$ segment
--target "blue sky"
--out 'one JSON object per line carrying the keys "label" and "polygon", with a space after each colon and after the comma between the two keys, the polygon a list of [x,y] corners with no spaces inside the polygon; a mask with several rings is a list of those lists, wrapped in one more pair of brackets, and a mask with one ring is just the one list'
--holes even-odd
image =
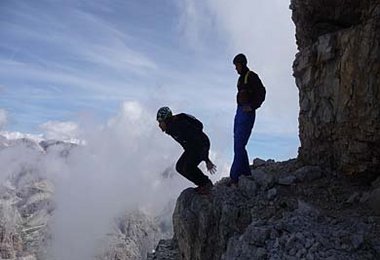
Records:
{"label": "blue sky", "polygon": [[242,52],[248,56],[250,68],[259,74],[267,89],[267,98],[263,107],[258,110],[256,123],[249,147],[251,157],[273,158],[281,161],[296,156],[298,147],[298,93],[292,75],[292,64],[296,50],[293,25],[288,1],[278,0],[269,1],[255,0],[182,0],[149,0],[40,0],[36,1],[20,0],[1,0],[0,5],[0,126],[3,130],[36,133],[45,131],[46,122],[74,122],[79,125],[84,121],[91,119],[101,124],[116,115],[125,101],[137,101],[150,112],[154,121],[157,108],[164,105],[170,106],[175,113],[186,112],[194,115],[202,120],[215,150],[219,152],[232,151],[232,125],[235,108],[235,97],[237,76],[231,61],[235,54]]}

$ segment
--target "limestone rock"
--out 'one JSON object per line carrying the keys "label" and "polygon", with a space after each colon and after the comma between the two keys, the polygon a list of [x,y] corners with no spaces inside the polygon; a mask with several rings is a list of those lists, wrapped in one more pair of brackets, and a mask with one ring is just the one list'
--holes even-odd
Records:
{"label": "limestone rock", "polygon": [[262,159],[258,158],[255,158],[253,161],[253,168],[258,168],[256,167],[264,166],[266,163],[266,161]]}
{"label": "limestone rock", "polygon": [[252,179],[257,183],[260,188],[264,190],[272,188],[275,182],[275,179],[273,175],[261,169],[256,169],[252,171]]}
{"label": "limestone rock", "polygon": [[[357,202],[367,193],[368,185],[358,188],[352,183],[336,177],[322,174],[317,181],[294,182],[291,186],[274,184],[271,189],[260,189],[262,180],[251,176],[240,177],[238,188],[227,187],[224,179],[215,185],[210,195],[205,196],[197,194],[192,188],[185,189],[179,196],[173,216],[174,238],[161,242],[154,253],[149,255],[149,260],[156,259],[185,260],[222,259],[226,260],[237,259],[375,259],[379,257],[380,242],[378,238],[380,218],[373,214],[367,203],[345,203],[351,192],[355,194],[355,202]],[[260,167],[261,177],[268,173],[274,180],[281,176],[294,176],[294,162],[290,161],[288,166],[281,162],[276,165],[267,165]],[[298,167],[303,172],[308,173],[314,167],[307,167],[303,169]],[[332,189],[326,189],[330,184]]]}
{"label": "limestone rock", "polygon": [[276,197],[277,193],[277,189],[275,188],[271,188],[273,189],[268,190],[267,196],[268,200],[272,200]]}
{"label": "limestone rock", "polygon": [[160,241],[155,250],[153,253],[148,254],[147,260],[178,260],[179,258],[178,254],[178,250],[176,242],[172,239],[168,239],[166,240],[160,240]]}
{"label": "limestone rock", "polygon": [[373,190],[370,195],[369,199],[369,203],[376,213],[380,214],[380,188],[376,188],[378,189]]}
{"label": "limestone rock", "polygon": [[257,192],[258,188],[256,182],[252,181],[254,179],[251,177],[241,176],[239,179],[239,190],[243,191],[247,196],[255,196]]}
{"label": "limestone rock", "polygon": [[297,181],[301,182],[308,181],[308,182],[313,181],[321,177],[322,175],[322,171],[320,167],[318,166],[305,166],[295,171],[295,173],[294,174],[297,180]]}
{"label": "limestone rock", "polygon": [[372,187],[376,188],[380,188],[380,177],[379,177],[374,181],[373,181],[371,185],[372,185]]}
{"label": "limestone rock", "polygon": [[293,184],[296,180],[297,178],[293,175],[287,175],[289,176],[280,177],[277,182],[278,184],[285,185],[289,185]]}
{"label": "limestone rock", "polygon": [[97,259],[106,260],[116,259],[123,260],[137,260],[144,259],[149,252],[151,252],[160,239],[162,234],[158,224],[153,218],[142,212],[136,211],[137,212],[128,213],[119,218],[115,223],[113,232],[108,235],[103,244],[103,252],[98,254]]}
{"label": "limestone rock", "polygon": [[214,190],[212,196],[200,196],[191,188],[183,191],[177,201],[176,207],[173,216],[173,222],[175,234],[175,239],[178,243],[179,252],[181,252],[181,259],[192,260],[198,260],[205,259],[214,260],[219,259],[224,251],[230,237],[242,231],[251,221],[250,211],[246,203],[247,199],[236,189],[229,188],[223,185],[217,185]]}
{"label": "limestone rock", "polygon": [[380,6],[378,0],[334,0],[326,1],[304,0],[291,0],[292,18],[296,26],[296,37],[299,51],[293,65],[294,74],[299,92],[300,111],[299,116],[299,133],[301,144],[299,151],[299,158],[308,164],[321,165],[347,174],[376,173],[380,165]]}

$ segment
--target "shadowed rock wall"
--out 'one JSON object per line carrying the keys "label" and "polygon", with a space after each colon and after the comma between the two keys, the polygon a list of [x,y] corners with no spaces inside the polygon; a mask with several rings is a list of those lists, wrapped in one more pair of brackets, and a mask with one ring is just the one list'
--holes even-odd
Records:
{"label": "shadowed rock wall", "polygon": [[299,132],[301,144],[299,151],[299,159],[309,164],[317,164],[350,174],[359,174],[365,172],[376,172],[380,164],[380,0],[292,0],[290,8],[293,12],[292,18],[296,26],[296,37],[299,51],[293,64],[294,74],[299,92],[300,107],[299,120]]}

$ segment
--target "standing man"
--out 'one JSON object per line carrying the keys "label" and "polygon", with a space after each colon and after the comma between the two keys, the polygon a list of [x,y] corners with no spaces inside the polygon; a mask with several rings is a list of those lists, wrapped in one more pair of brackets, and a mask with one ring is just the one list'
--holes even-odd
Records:
{"label": "standing man", "polygon": [[216,167],[210,159],[208,155],[210,147],[210,142],[208,136],[203,131],[203,124],[193,116],[183,113],[176,115],[172,115],[172,112],[169,107],[161,107],[157,113],[157,120],[162,131],[174,138],[184,149],[183,153],[176,164],[176,171],[192,182],[197,186],[196,191],[200,194],[208,194],[213,186],[212,182],[210,180],[198,167],[201,162],[205,161],[207,169],[213,175],[216,171]]}
{"label": "standing man", "polygon": [[238,180],[240,175],[250,175],[251,173],[249,165],[249,161],[246,147],[254,125],[255,119],[256,109],[260,107],[265,98],[265,89],[258,75],[247,67],[247,57],[243,54],[238,54],[233,58],[233,63],[239,76],[237,86],[237,109],[234,121],[234,158],[230,172],[230,180],[229,185],[238,186]]}

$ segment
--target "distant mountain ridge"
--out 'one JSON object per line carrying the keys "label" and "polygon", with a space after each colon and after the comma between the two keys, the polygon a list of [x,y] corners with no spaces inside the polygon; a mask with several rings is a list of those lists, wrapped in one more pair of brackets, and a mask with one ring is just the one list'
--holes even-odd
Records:
{"label": "distant mountain ridge", "polygon": [[[65,160],[75,148],[84,144],[85,142],[77,140],[64,141],[60,140],[47,140],[40,136],[18,133],[0,132],[0,160],[3,164],[3,170],[0,182],[0,259],[37,260],[54,260],[51,251],[53,231],[51,221],[57,207],[54,200],[55,190],[53,182],[46,177],[46,173],[39,172],[39,158],[47,158],[53,153],[59,159]],[[145,213],[137,211],[135,212],[127,212],[115,220],[114,228],[104,237],[103,246],[94,254],[98,260],[113,260],[116,254],[120,260],[138,260],[152,250],[159,240],[172,234],[170,222],[166,218],[172,212],[164,212],[159,216],[150,216]],[[22,162],[23,153],[32,158]],[[73,258],[71,260],[83,260]]]}

